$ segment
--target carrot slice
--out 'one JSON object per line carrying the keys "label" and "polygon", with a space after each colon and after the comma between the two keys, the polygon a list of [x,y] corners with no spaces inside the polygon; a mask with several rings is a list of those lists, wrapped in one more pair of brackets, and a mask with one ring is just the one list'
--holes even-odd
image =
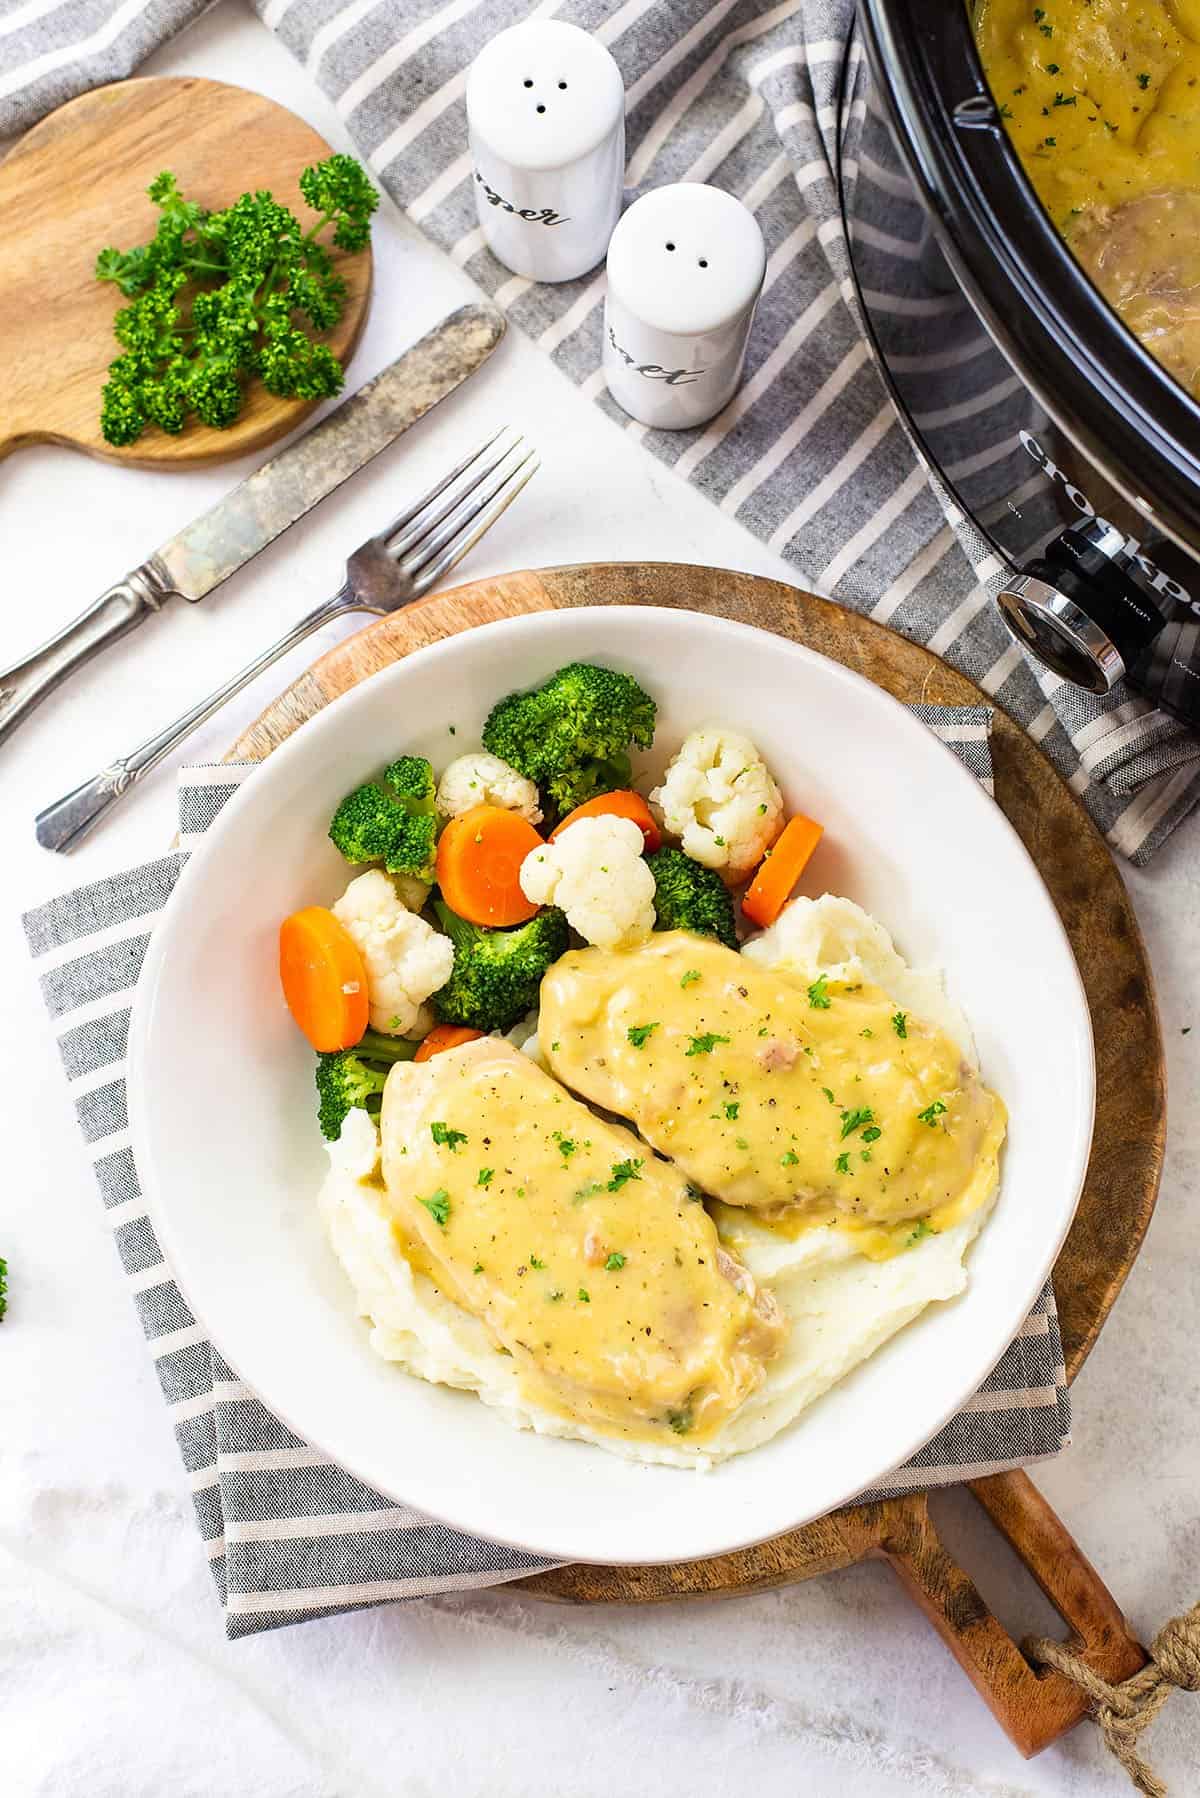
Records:
{"label": "carrot slice", "polygon": [[790,819],[764,858],[742,901],[742,910],[746,917],[765,929],[777,919],[823,834],[823,826],[801,814]]}
{"label": "carrot slice", "polygon": [[425,1062],[440,1054],[482,1037],[482,1032],[468,1027],[442,1023],[431,1030],[421,1043],[413,1058],[414,1062]]}
{"label": "carrot slice", "polygon": [[544,845],[544,840],[520,814],[499,806],[481,805],[450,821],[438,841],[436,864],[437,881],[447,906],[457,915],[476,925],[501,927],[523,923],[535,915],[540,908],[525,897],[519,882],[520,867],[528,853]]}
{"label": "carrot slice", "polygon": [[362,1037],[368,1025],[368,992],[366,972],[357,945],[334,914],[322,906],[310,906],[291,915],[281,924],[279,938],[279,972],[285,1000],[297,1024],[318,1052],[352,1048]]}
{"label": "carrot slice", "polygon": [[616,816],[630,819],[640,826],[645,840],[644,853],[654,853],[661,845],[661,833],[645,800],[633,790],[617,790],[596,797],[580,805],[562,819],[550,836],[551,843],[569,826],[584,818],[603,816]]}

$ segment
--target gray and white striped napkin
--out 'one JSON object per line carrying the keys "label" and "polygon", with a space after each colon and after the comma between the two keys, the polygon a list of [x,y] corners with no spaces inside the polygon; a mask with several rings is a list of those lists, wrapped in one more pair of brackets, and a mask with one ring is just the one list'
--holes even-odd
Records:
{"label": "gray and white striped napkin", "polygon": [[[256,8],[335,103],[365,159],[388,192],[628,434],[791,561],[810,583],[931,648],[975,680],[1036,738],[1119,852],[1142,864],[1200,798],[1200,739],[1121,688],[1101,702],[1033,665],[1008,635],[991,600],[1003,574],[987,542],[944,492],[928,482],[879,379],[855,309],[833,175],[838,74],[853,32],[854,0],[254,0]],[[630,190],[682,179],[710,181],[739,195],[758,215],[770,257],[741,392],[710,425],[685,433],[656,432],[626,419],[608,397],[600,368],[603,271],[566,285],[536,285],[510,274],[484,248],[475,216],[464,113],[465,70],[482,43],[515,20],[551,14],[589,30],[611,49],[627,86]],[[872,265],[868,284],[893,325],[891,348],[929,377],[929,404],[921,413],[946,466],[975,505],[1030,485],[1015,435],[1022,403],[1013,374],[959,294],[931,271],[921,214],[867,97],[865,67],[857,60],[847,167],[857,181]],[[149,50],[205,10],[210,0],[0,0],[0,137],[23,128],[74,93],[129,73]]]}
{"label": "gray and white striped napkin", "polygon": [[[185,769],[180,780],[180,850],[78,889],[26,913],[25,928],[107,1217],[162,1388],[231,1639],[344,1610],[500,1583],[545,1567],[546,1561],[450,1529],[367,1487],[293,1434],[256,1399],[197,1324],[162,1257],[141,1191],[128,1128],[125,1058],[133,992],[155,921],[166,905],[187,856],[253,765],[221,765]],[[968,1479],[1056,1454],[1069,1442],[1070,1405],[1052,1288],[1048,1282],[1033,1311],[974,1399],[913,1460],[863,1497],[882,1497]],[[982,709],[913,708],[991,791],[990,712]]]}

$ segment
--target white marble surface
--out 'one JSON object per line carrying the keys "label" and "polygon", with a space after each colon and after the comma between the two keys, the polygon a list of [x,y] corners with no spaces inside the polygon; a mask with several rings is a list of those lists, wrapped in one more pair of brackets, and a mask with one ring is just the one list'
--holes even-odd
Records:
{"label": "white marble surface", "polygon": [[[506,421],[525,428],[543,452],[544,472],[472,560],[471,572],[611,556],[690,559],[780,574],[776,559],[616,432],[527,343],[510,339],[485,375],[204,607],[175,606],[68,688],[4,748],[0,1030],[7,1164],[0,1188],[0,1249],[11,1261],[11,1308],[0,1334],[0,1733],[5,1793],[123,1798],[224,1794],[514,1798],[569,1790],[579,1798],[631,1791],[712,1798],[751,1782],[759,1795],[1107,1794],[1123,1787],[1088,1728],[1027,1766],[1015,1754],[936,1639],[884,1571],[870,1566],[757,1599],[646,1611],[565,1612],[497,1593],[330,1619],[230,1646],[225,1642],[169,1427],[93,1189],[16,920],[20,905],[159,850],[172,833],[172,779],[166,768],[70,863],[43,855],[30,835],[32,811],[182,708],[332,586],[345,550],[462,446]],[[1194,1190],[1199,1144],[1200,825],[1192,824],[1131,887],[1154,955],[1171,1064],[1172,1124],[1166,1183],[1144,1253],[1076,1391],[1076,1445],[1037,1477],[1144,1633],[1200,1595]],[[19,452],[0,471],[5,603],[0,615],[0,663],[60,622],[229,484],[238,468],[163,477],[116,469],[49,448]],[[364,379],[471,289],[457,271],[386,207],[379,222],[377,299],[353,379]],[[236,0],[226,0],[153,66],[238,80],[279,97],[343,144],[335,117],[306,76]],[[992,1602],[1018,1632],[1049,1620],[961,1499],[946,1498],[938,1513]],[[1154,1756],[1180,1796],[1196,1791],[1200,1700],[1179,1697],[1154,1730]],[[192,745],[216,753],[312,651],[266,679]]]}

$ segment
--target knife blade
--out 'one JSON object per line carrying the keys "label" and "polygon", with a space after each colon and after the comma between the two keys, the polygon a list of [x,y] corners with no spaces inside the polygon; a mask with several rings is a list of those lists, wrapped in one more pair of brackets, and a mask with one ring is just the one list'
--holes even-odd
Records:
{"label": "knife blade", "polygon": [[184,527],[60,632],[21,661],[0,672],[0,742],[72,672],[157,610],[173,595],[195,603],[205,597],[439,403],[489,357],[505,332],[504,317],[490,305],[469,303],[451,314],[312,428],[275,455],[197,519]]}

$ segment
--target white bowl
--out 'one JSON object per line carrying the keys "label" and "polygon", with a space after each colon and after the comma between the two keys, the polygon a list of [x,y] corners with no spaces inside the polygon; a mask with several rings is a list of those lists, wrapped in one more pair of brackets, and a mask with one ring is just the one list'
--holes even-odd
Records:
{"label": "white bowl", "polygon": [[[760,1541],[835,1508],[912,1456],[983,1382],[1035,1301],[1069,1227],[1086,1170],[1093,1118],[1094,1072],[1089,1015],[1069,944],[1037,871],[998,807],[926,727],[869,682],[813,652],[754,629],[684,611],[607,607],[537,614],[483,627],[423,650],[355,687],[290,738],[229,802],[187,866],[149,948],[133,1014],[129,1083],[135,1155],[162,1249],[192,1308],[237,1373],[291,1429],[379,1490],[463,1529],[560,1558],[647,1563],[705,1556]],[[348,876],[325,831],[343,792],[400,751],[424,753],[438,766],[472,745],[494,700],[574,659],[592,659],[633,672],[659,701],[658,767],[690,728],[714,719],[750,731],[782,783],[788,804],[824,821],[826,836],[803,887],[847,894],[883,920],[910,961],[941,966],[973,1026],[985,1075],[1009,1104],[1011,1123],[998,1206],[971,1253],[967,1293],[927,1311],[771,1443],[708,1474],[632,1465],[591,1446],[515,1431],[473,1397],[424,1383],[376,1357],[316,1216],[315,1194],[327,1163],[315,1122],[311,1054],[282,1005],[276,970],[278,921],[300,905],[333,901]]]}

